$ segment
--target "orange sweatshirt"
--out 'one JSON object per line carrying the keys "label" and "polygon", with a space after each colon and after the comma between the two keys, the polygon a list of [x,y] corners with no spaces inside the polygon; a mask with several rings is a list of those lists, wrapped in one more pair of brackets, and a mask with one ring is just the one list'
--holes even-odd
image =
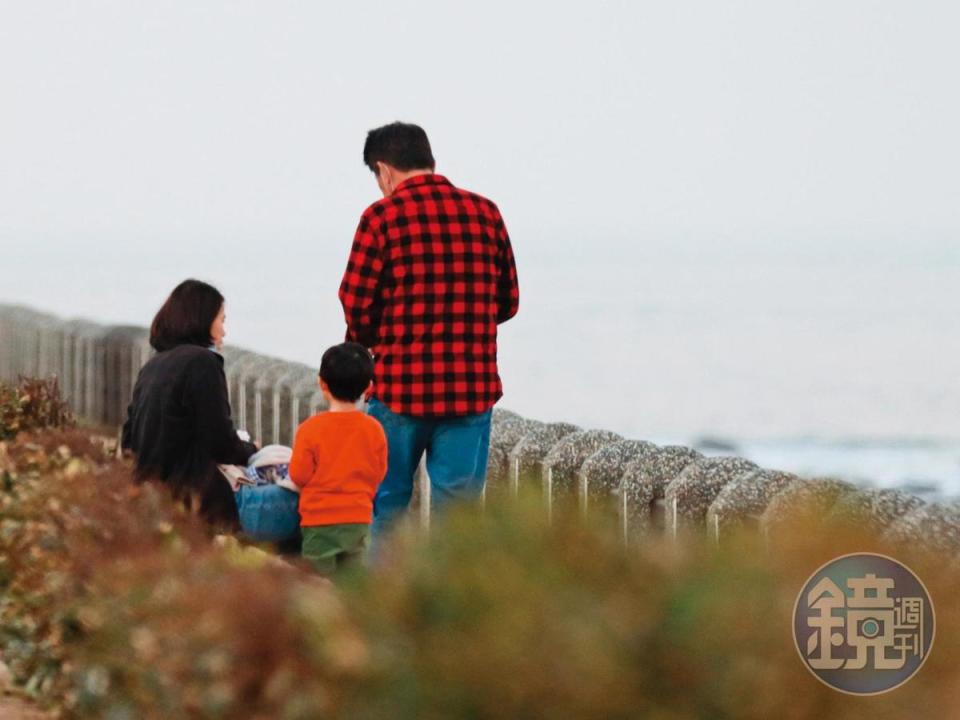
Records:
{"label": "orange sweatshirt", "polygon": [[302,527],[349,523],[370,523],[372,519],[373,498],[387,471],[387,446],[384,431],[376,420],[360,411],[324,412],[309,418],[300,425],[296,433],[289,470],[290,477],[301,489],[299,507]]}

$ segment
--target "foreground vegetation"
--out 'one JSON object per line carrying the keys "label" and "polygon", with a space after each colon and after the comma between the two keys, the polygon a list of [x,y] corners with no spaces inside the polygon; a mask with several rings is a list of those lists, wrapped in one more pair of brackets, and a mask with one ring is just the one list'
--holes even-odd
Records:
{"label": "foreground vegetation", "polygon": [[505,718],[850,718],[955,717],[960,715],[960,585],[939,560],[898,547],[895,554],[925,579],[937,609],[937,638],[931,657],[916,678],[890,694],[872,698],[847,697],[820,684],[803,667],[792,642],[790,617],[798,589],[817,566],[843,552],[890,549],[850,527],[786,535],[769,548],[750,532],[715,549],[697,535],[677,542],[655,537],[627,550],[608,528],[559,512],[549,525],[536,502],[462,512],[444,519],[426,537],[408,529],[380,568],[342,580],[336,587],[266,553],[211,539],[204,528],[155,488],[133,486],[127,465],[110,459],[104,445],[76,428],[40,430],[0,443],[0,630],[4,660],[24,690],[64,717],[95,718]]}
{"label": "foreground vegetation", "polygon": [[34,378],[21,378],[16,384],[0,383],[0,440],[14,439],[18,433],[46,429],[72,427],[75,423],[71,411],[61,397],[59,385],[56,379],[45,380]]}

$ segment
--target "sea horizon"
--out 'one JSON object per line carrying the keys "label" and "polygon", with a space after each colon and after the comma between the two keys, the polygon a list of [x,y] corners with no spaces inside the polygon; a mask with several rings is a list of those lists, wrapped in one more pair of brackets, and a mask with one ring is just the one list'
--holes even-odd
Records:
{"label": "sea horizon", "polygon": [[[520,315],[500,328],[499,359],[505,394],[498,405],[534,419],[610,430],[632,438],[697,446],[704,438],[716,438],[763,465],[806,474],[869,478],[880,486],[911,484],[934,485],[950,495],[960,490],[960,375],[955,370],[960,351],[960,336],[947,330],[956,324],[955,288],[960,286],[960,256],[936,243],[877,242],[866,252],[863,242],[832,245],[826,240],[780,247],[776,242],[688,239],[650,235],[631,242],[608,238],[594,242],[588,255],[575,240],[549,244],[519,235],[514,239],[521,284]],[[227,343],[313,366],[326,346],[342,340],[344,325],[336,294],[350,239],[318,243],[295,235],[278,239],[268,253],[258,238],[240,238],[227,254],[210,242],[172,245],[163,252],[112,241],[94,256],[81,246],[54,252],[56,244],[34,243],[7,255],[8,281],[0,291],[0,300],[67,317],[146,326],[169,289],[187,275],[217,283],[227,298]],[[290,264],[290,256],[310,257],[309,265]]]}

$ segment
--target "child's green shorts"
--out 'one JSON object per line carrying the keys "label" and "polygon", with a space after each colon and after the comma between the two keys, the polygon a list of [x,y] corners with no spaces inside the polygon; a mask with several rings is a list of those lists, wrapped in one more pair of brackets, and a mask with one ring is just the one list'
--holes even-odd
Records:
{"label": "child's green shorts", "polygon": [[311,562],[320,574],[331,575],[351,565],[360,564],[366,551],[370,525],[366,523],[345,523],[302,527],[302,557]]}

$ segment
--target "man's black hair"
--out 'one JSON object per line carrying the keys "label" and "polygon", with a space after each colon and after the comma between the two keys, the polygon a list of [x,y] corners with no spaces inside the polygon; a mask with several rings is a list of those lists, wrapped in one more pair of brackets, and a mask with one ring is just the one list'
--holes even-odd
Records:
{"label": "man's black hair", "polygon": [[414,124],[399,122],[395,122],[369,131],[365,143],[363,153],[363,161],[371,171],[376,172],[376,162],[383,162],[392,166],[398,170],[404,171],[435,168],[435,162],[427,135],[422,128]]}
{"label": "man's black hair", "polygon": [[319,374],[321,379],[325,382],[334,398],[347,402],[354,402],[360,398],[373,378],[374,367],[372,355],[364,346],[353,342],[345,342],[328,348],[322,356]]}
{"label": "man's black hair", "polygon": [[190,344],[207,347],[212,346],[211,327],[224,303],[223,295],[214,287],[204,282],[192,279],[188,279],[179,284],[172,292],[154,318],[150,330],[149,343],[159,353],[184,344]]}

